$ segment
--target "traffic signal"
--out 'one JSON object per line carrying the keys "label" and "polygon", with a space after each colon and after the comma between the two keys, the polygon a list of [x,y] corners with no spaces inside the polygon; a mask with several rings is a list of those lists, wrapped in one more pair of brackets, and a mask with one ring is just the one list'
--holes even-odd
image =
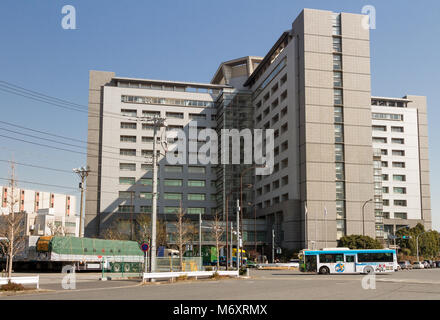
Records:
{"label": "traffic signal", "polygon": [[402,236],[402,239],[411,239],[411,236]]}

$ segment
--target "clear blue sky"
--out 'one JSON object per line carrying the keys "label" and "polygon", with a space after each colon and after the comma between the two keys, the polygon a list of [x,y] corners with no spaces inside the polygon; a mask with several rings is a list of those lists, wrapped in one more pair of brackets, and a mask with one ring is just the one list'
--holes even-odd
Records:
{"label": "clear blue sky", "polygon": [[[88,100],[88,73],[90,69],[114,71],[119,76],[204,82],[209,81],[220,62],[248,55],[263,56],[304,7],[358,13],[364,5],[374,5],[377,13],[376,30],[371,30],[371,52],[372,94],[380,96],[426,95],[428,100],[432,209],[434,227],[440,230],[440,169],[436,165],[440,160],[440,128],[435,124],[440,115],[439,65],[440,37],[440,1],[434,1],[298,1],[257,1],[251,0],[215,1],[211,0],[165,1],[110,1],[94,0],[46,1],[2,0],[0,4],[0,79],[40,92],[85,105]],[[0,91],[2,120],[83,140],[87,139],[87,115],[82,113],[67,111]],[[68,170],[85,164],[85,156],[60,152],[0,137],[0,159],[10,159],[13,149],[15,160]],[[73,175],[17,166],[18,179],[76,187],[77,179]],[[61,25],[61,9],[66,4],[75,5],[77,12],[77,30],[62,30]],[[8,177],[8,166],[0,162],[0,178]],[[55,189],[26,185],[30,188]],[[1,135],[14,135],[0,130]]]}

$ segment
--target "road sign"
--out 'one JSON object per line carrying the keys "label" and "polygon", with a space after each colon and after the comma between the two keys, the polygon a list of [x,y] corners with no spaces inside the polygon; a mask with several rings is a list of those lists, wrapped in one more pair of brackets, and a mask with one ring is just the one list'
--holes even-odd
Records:
{"label": "road sign", "polygon": [[142,243],[141,248],[141,249],[143,252],[147,252],[149,249],[149,244],[147,243]]}
{"label": "road sign", "polygon": [[391,239],[397,239],[398,237],[394,235],[388,235],[388,238]]}

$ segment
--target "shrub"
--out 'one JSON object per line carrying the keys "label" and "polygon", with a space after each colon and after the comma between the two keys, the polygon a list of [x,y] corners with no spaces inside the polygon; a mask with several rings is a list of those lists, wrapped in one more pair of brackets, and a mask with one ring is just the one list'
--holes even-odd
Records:
{"label": "shrub", "polygon": [[188,276],[186,275],[181,275],[177,277],[176,280],[179,281],[183,281],[188,280]]}
{"label": "shrub", "polygon": [[1,291],[21,291],[25,290],[24,286],[20,284],[14,283],[13,284],[10,280],[8,283],[9,284],[2,285],[0,288]]}

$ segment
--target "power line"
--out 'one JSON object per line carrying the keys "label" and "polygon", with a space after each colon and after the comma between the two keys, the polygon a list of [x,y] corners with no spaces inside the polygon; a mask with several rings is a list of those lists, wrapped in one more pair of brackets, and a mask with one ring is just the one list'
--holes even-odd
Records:
{"label": "power line", "polygon": [[[60,188],[69,189],[73,190],[78,191],[76,188],[64,186],[49,184],[40,183],[31,181],[19,180],[14,180],[19,183],[24,183],[38,185],[54,187]],[[0,180],[10,181],[10,179],[4,178],[0,178]]]}

